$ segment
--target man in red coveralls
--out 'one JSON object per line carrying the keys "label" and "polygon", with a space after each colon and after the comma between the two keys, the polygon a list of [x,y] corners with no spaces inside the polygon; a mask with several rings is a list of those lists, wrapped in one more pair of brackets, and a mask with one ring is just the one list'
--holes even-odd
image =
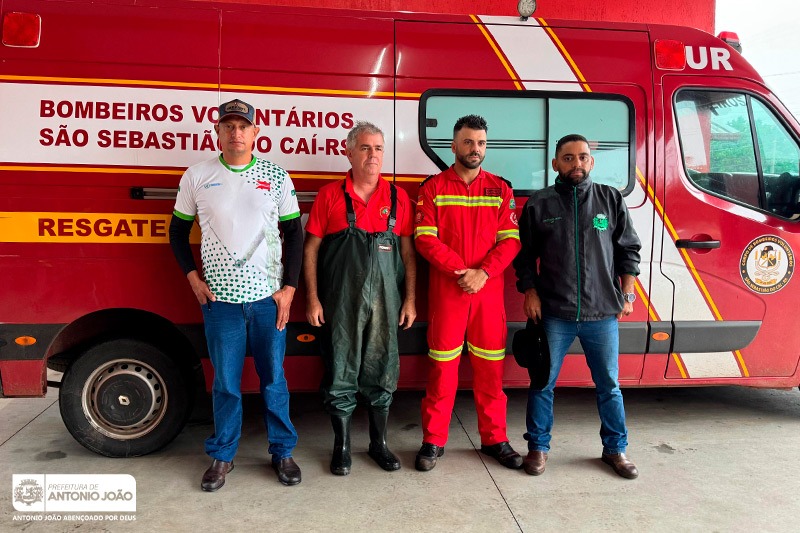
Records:
{"label": "man in red coveralls", "polygon": [[474,372],[473,386],[483,453],[495,458],[504,466],[516,469],[522,466],[522,458],[509,444],[506,429],[506,396],[501,388],[506,345],[506,324],[503,273],[521,248],[512,187],[506,180],[483,170],[488,127],[481,116],[467,115],[455,123],[452,150],[456,157],[455,163],[447,170],[424,181],[421,185],[415,221],[415,243],[418,251],[430,264],[428,344],[431,363],[426,395],[422,402],[423,444],[416,458],[416,469],[422,471],[430,471],[444,452],[458,381],[458,367],[465,336]]}

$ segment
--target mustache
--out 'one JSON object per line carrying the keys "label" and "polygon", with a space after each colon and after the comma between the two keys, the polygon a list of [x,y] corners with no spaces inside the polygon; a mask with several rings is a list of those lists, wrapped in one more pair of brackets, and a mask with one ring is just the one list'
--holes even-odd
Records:
{"label": "mustache", "polygon": [[574,182],[574,180],[582,181],[588,178],[589,174],[585,169],[576,169],[565,173],[559,172],[558,175],[561,180],[564,181]]}

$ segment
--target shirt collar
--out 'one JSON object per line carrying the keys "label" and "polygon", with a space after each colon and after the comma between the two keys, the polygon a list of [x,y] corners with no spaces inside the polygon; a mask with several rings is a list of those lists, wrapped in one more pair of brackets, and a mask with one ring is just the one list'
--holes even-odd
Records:
{"label": "shirt collar", "polygon": [[[352,169],[347,172],[345,179],[345,190],[350,196],[354,201],[358,201],[364,203],[362,199],[355,193],[353,185]],[[389,187],[389,183],[383,178],[381,173],[378,179],[378,185],[376,190],[372,197]]]}
{"label": "shirt collar", "polygon": [[219,154],[219,160],[222,165],[230,171],[236,173],[241,173],[245,171],[250,169],[256,163],[257,159],[254,155],[251,158],[250,162],[242,168],[234,168],[229,165],[224,159],[223,154]]}
{"label": "shirt collar", "polygon": [[571,183],[564,181],[557,177],[554,185],[556,189],[561,192],[567,192],[571,193],[575,188],[579,194],[583,194],[591,188],[592,184],[591,177],[587,176],[584,180],[577,185],[572,185]]}
{"label": "shirt collar", "polygon": [[[457,174],[454,168],[454,165],[451,165],[446,173],[447,178],[452,181],[459,181],[465,183],[463,179]],[[478,174],[473,182],[476,180],[483,179],[485,178],[485,172],[481,166]]]}

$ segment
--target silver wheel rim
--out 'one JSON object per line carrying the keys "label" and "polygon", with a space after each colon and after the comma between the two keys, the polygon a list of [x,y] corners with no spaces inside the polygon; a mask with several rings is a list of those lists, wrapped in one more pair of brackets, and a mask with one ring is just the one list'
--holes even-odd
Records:
{"label": "silver wheel rim", "polygon": [[[165,415],[168,402],[168,394],[162,377],[150,366],[132,359],[118,359],[108,362],[94,370],[87,380],[82,390],[81,399],[83,413],[94,428],[104,435],[117,440],[129,440],[142,437],[157,427]],[[127,383],[141,392],[149,393],[149,399],[138,402],[137,409],[138,413],[135,419],[129,423],[122,424],[110,419],[104,412],[102,399],[104,395],[109,396],[105,386],[115,381]],[[117,394],[113,401],[125,409],[138,399],[125,394]]]}

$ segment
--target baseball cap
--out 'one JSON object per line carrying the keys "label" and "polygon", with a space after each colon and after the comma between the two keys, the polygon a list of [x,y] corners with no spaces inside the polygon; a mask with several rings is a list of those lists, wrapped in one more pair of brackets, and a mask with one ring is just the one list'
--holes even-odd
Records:
{"label": "baseball cap", "polygon": [[238,99],[236,99],[223,103],[219,106],[219,122],[222,122],[226,118],[232,116],[238,116],[244,118],[252,124],[255,124],[254,119],[254,110],[252,106],[243,101]]}

